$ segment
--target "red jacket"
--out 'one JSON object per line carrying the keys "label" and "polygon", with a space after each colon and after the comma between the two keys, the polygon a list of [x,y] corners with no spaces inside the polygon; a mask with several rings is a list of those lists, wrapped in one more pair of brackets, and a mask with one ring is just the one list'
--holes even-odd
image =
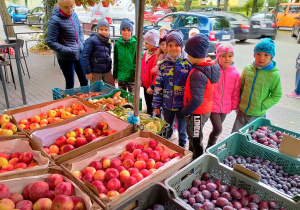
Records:
{"label": "red jacket", "polygon": [[156,48],[152,50],[155,51],[155,55],[154,53],[146,62],[146,54],[148,53],[144,53],[142,60],[141,67],[141,86],[146,88],[147,90],[150,86],[154,91],[155,82],[156,80],[156,74],[152,74],[151,71],[152,68],[156,66],[157,57],[157,53],[158,48]]}

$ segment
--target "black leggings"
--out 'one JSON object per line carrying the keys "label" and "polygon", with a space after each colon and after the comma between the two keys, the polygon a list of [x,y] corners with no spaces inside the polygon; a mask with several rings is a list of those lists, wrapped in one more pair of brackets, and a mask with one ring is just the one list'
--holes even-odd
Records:
{"label": "black leggings", "polygon": [[208,142],[207,147],[208,148],[216,143],[219,136],[222,132],[222,124],[226,117],[226,114],[216,113],[211,113],[210,118],[212,125],[213,129],[211,133],[210,134]]}

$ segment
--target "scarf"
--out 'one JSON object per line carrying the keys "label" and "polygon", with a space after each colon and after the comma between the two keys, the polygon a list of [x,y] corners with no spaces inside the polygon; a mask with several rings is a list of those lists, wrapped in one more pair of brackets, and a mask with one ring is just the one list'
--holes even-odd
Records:
{"label": "scarf", "polygon": [[155,48],[151,50],[149,50],[151,51],[147,50],[146,55],[146,63],[155,53],[156,55],[156,53],[158,49],[159,48]]}
{"label": "scarf", "polygon": [[259,70],[260,70],[265,68],[271,64],[271,61],[270,61],[264,66],[258,66],[254,60],[253,65]]}
{"label": "scarf", "polygon": [[180,58],[184,56],[183,55],[182,53],[176,57],[175,58],[171,57],[172,56],[168,53],[165,58],[166,61],[170,61],[174,63]]}
{"label": "scarf", "polygon": [[128,40],[127,40],[122,37],[121,38],[121,39],[125,45],[126,43],[126,42],[130,40],[131,38]]}
{"label": "scarf", "polygon": [[97,33],[97,37],[105,44],[110,44],[110,36],[107,37],[102,35],[99,33]]}

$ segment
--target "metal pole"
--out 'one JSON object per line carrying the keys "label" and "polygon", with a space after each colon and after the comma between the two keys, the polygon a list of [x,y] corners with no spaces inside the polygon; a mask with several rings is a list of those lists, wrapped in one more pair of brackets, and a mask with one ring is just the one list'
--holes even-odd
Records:
{"label": "metal pole", "polygon": [[[2,81],[2,85],[4,93],[6,104],[7,108],[10,108],[8,97],[7,92],[6,86],[5,81],[6,83],[5,78],[2,71],[2,66],[0,63],[0,77]],[[4,67],[3,68],[4,70]]]}
{"label": "metal pole", "polygon": [[[137,37],[137,44],[136,57],[135,76],[135,85],[134,104],[134,116],[138,118],[139,110],[140,88],[140,84],[141,66],[142,54],[143,36],[143,32],[144,14],[145,0],[143,0],[139,2],[138,7],[138,13],[136,14],[138,17],[137,29],[136,33]],[[135,126],[135,132],[138,130],[137,126]]]}

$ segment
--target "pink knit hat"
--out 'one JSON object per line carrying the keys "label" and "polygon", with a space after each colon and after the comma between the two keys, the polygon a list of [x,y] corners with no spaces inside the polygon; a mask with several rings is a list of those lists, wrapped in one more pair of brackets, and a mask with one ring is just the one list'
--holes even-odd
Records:
{"label": "pink knit hat", "polygon": [[216,46],[216,61],[218,61],[219,57],[224,53],[230,52],[234,53],[233,45],[231,43],[227,42],[225,43],[218,43]]}

